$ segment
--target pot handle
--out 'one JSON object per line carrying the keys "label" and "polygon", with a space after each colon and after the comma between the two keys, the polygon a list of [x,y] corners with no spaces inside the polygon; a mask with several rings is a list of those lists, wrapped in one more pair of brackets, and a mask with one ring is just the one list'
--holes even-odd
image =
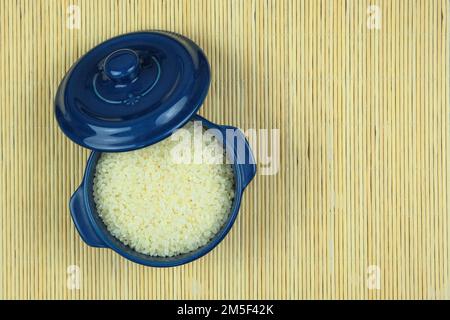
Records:
{"label": "pot handle", "polygon": [[72,218],[78,232],[84,242],[90,246],[102,248],[106,246],[102,240],[98,237],[88,217],[86,210],[86,206],[84,201],[83,190],[83,184],[75,191],[70,200],[70,209]]}
{"label": "pot handle", "polygon": [[[236,138],[236,143],[233,144],[233,149],[236,163],[240,170],[243,181],[243,189],[247,187],[252,180],[256,174],[256,162],[252,152],[248,141],[242,131],[238,128],[231,126],[222,126],[223,130],[224,138],[227,140],[226,129],[230,129],[234,130],[234,135]],[[239,150],[241,145],[244,146],[244,150]]]}

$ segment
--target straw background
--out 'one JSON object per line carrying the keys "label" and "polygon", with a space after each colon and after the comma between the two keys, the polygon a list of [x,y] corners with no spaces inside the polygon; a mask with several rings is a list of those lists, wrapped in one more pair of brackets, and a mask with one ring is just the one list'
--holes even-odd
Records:
{"label": "straw background", "polygon": [[[0,5],[0,110],[1,142],[0,165],[0,298],[140,298],[144,299],[179,298],[303,298],[432,298],[450,298],[450,211],[449,4],[444,0],[322,0],[286,1],[264,0],[121,1],[1,0]],[[68,207],[69,198],[80,183],[89,151],[74,144],[59,130],[53,115],[53,101],[59,81],[76,59],[96,44],[118,34],[142,29],[164,29],[179,32],[191,38],[205,50],[212,67],[212,86],[200,113],[214,122],[247,128],[279,129],[279,172],[275,175],[258,175],[246,191],[240,214],[231,232],[221,245],[201,260],[181,267],[166,269],[147,268],[131,263],[109,250],[90,248],[81,241],[70,218]],[[369,4],[379,5],[382,11],[381,31],[366,28]],[[67,29],[67,7],[71,4],[79,5],[81,12],[81,29]],[[80,289],[72,290],[67,285],[71,272],[70,265],[80,266]],[[380,289],[373,288],[374,266],[379,266]]]}

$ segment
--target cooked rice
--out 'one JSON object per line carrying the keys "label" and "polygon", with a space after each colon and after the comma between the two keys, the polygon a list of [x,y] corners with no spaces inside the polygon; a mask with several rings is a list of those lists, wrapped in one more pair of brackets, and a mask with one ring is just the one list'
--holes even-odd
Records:
{"label": "cooked rice", "polygon": [[[117,153],[103,153],[97,164],[94,180],[93,193],[98,213],[112,235],[138,252],[149,255],[165,257],[174,256],[194,250],[207,244],[224,224],[230,213],[234,195],[234,178],[232,166],[228,164],[178,164],[173,157],[173,149],[181,143],[170,138],[145,148],[129,152]],[[211,141],[204,139],[202,143],[203,150],[210,151],[222,146],[215,138]],[[194,125],[190,123],[184,127],[193,137],[194,133]],[[191,142],[187,147],[193,152],[193,147]]]}

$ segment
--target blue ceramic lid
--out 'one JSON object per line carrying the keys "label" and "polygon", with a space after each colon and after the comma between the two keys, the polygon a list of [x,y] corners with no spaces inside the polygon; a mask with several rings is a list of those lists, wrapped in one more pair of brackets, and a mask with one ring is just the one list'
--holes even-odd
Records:
{"label": "blue ceramic lid", "polygon": [[206,57],[200,48],[190,40],[178,34],[160,31],[130,33],[119,36],[102,43],[87,53],[70,69],[59,86],[55,101],[55,115],[59,125],[65,134],[72,140],[82,146],[99,151],[117,152],[138,149],[155,143],[167,137],[176,129],[184,125],[197,111],[206,97],[210,81],[210,68]]}

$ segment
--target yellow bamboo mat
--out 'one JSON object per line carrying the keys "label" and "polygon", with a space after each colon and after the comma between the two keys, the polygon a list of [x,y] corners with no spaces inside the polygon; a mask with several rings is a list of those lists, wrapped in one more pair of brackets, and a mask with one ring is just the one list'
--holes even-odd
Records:
{"label": "yellow bamboo mat", "polygon": [[[0,5],[0,122],[1,129],[0,298],[220,298],[450,298],[450,208],[449,5],[447,0],[328,0],[282,1],[278,0],[130,1],[1,0]],[[200,113],[215,122],[235,125],[242,128],[279,129],[279,171],[276,175],[257,176],[245,193],[240,214],[231,232],[221,245],[204,258],[185,266],[167,269],[146,268],[127,261],[109,250],[90,248],[81,241],[70,218],[68,207],[69,198],[80,182],[89,152],[68,140],[58,128],[53,115],[53,100],[58,83],[71,65],[86,51],[103,40],[122,33],[146,29],[162,29],[176,31],[190,37],[204,49],[212,65],[212,86]],[[81,18],[79,28],[75,20],[78,7]]]}

